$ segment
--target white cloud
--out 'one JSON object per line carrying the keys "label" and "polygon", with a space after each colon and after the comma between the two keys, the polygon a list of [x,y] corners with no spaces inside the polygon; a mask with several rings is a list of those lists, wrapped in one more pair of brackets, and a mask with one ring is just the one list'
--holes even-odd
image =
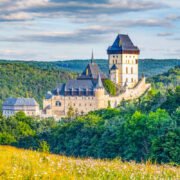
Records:
{"label": "white cloud", "polygon": [[160,32],[162,33],[158,33],[157,36],[167,37],[168,36],[172,36],[173,34],[174,33],[166,32]]}
{"label": "white cloud", "polygon": [[[47,17],[47,16],[51,17],[53,13],[53,15],[60,16],[60,18],[63,14],[65,16],[71,20],[71,17],[74,16],[78,18],[93,18],[95,15],[98,16],[113,14],[119,14],[129,12],[143,11],[161,8],[165,6],[161,3],[155,3],[150,1],[134,0],[118,0],[120,1],[114,0],[105,0],[101,2],[103,3],[96,3],[99,1],[93,1],[95,2],[91,3],[87,0],[79,2],[80,1],[65,1],[31,0],[8,0],[5,2],[4,0],[0,6],[0,17],[3,16],[7,16],[12,17],[12,20],[14,20],[13,16],[17,16],[16,13],[25,13],[29,20],[30,19],[37,16],[40,17]],[[26,16],[25,19],[26,21]]]}

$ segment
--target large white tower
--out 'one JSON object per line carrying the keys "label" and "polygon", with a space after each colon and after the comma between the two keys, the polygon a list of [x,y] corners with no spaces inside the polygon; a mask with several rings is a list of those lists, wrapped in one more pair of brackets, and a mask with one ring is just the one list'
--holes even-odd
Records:
{"label": "large white tower", "polygon": [[138,47],[133,44],[128,35],[120,34],[118,34],[118,35],[114,42],[112,46],[109,47],[107,51],[109,64],[109,76],[112,81],[120,86],[124,86],[125,84],[130,88],[134,87],[137,84],[138,80],[138,58],[140,51]]}

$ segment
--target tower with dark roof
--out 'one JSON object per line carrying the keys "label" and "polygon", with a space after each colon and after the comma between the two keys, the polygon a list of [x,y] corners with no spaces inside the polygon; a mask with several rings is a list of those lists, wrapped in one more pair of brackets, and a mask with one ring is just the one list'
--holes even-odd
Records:
{"label": "tower with dark roof", "polygon": [[127,86],[130,88],[134,87],[137,84],[138,80],[138,58],[140,51],[138,47],[134,45],[129,36],[127,35],[122,34],[118,34],[113,44],[107,49],[109,68],[109,76],[112,81],[120,86],[124,86],[125,83],[127,83]]}

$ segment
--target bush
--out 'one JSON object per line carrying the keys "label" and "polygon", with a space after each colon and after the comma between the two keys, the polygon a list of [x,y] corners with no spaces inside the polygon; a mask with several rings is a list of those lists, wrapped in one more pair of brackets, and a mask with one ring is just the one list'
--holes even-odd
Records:
{"label": "bush", "polygon": [[50,149],[50,146],[49,145],[46,141],[42,140],[44,141],[40,141],[38,151],[46,153],[49,153]]}
{"label": "bush", "polygon": [[103,82],[103,84],[107,92],[111,95],[115,96],[116,94],[116,85],[110,80],[109,79],[105,79]]}

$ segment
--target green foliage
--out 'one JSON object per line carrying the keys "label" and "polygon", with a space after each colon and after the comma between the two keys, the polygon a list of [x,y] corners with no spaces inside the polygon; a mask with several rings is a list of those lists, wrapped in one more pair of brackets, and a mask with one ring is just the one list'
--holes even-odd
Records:
{"label": "green foliage", "polygon": [[[33,67],[37,68],[46,69],[51,69],[56,70],[63,69],[70,72],[74,72],[81,73],[84,68],[86,67],[89,62],[89,60],[75,60],[55,61],[43,62],[33,61],[25,61],[27,62],[21,61],[7,61],[0,60],[0,63],[13,63],[26,64]],[[143,75],[142,74],[142,73],[147,77],[156,76],[154,75],[160,74],[167,71],[175,66],[180,65],[180,61],[177,59],[145,59],[141,60],[140,58],[139,63],[139,76]],[[101,70],[107,74],[108,74],[109,69],[108,68],[108,61],[104,59],[99,59],[94,61],[97,63]]]}
{"label": "green foliage", "polygon": [[164,163],[171,162],[177,162],[179,165],[180,161],[180,155],[179,157],[180,148],[180,130],[179,128],[172,131],[170,131],[162,136],[161,136],[154,140],[154,141],[151,148],[152,148],[151,155],[153,160],[160,162],[166,162]]}
{"label": "green foliage", "polygon": [[44,141],[40,141],[38,151],[46,153],[49,153],[50,149],[50,146],[49,145],[46,141],[42,140]]}
{"label": "green foliage", "polygon": [[111,95],[115,96],[116,94],[116,87],[114,83],[110,80],[109,79],[105,79],[103,82],[103,84],[107,92]]}
{"label": "green foliage", "polygon": [[56,124],[54,120],[50,119],[38,120],[40,119],[35,119],[31,117],[25,116],[25,114],[21,112],[20,112],[13,116],[8,118],[2,117],[0,117],[0,144],[5,145],[14,145],[19,147],[37,149],[39,146],[39,140],[43,140],[44,137],[47,138],[47,136],[50,132],[51,129],[56,126]]}
{"label": "green foliage", "polygon": [[174,90],[169,90],[167,96],[167,100],[163,103],[161,107],[167,109],[169,113],[173,113],[180,105],[180,86],[177,86],[175,90],[173,91]]}
{"label": "green foliage", "polygon": [[56,87],[57,83],[64,82],[68,79],[75,77],[75,74],[59,70],[46,69],[46,70],[35,67],[29,66],[24,63],[19,63],[3,62],[5,63],[0,63],[0,108],[1,110],[2,102],[8,97],[34,97],[42,106],[42,100],[48,90],[52,90],[52,88]]}
{"label": "green foliage", "polygon": [[[73,121],[69,122],[61,122],[52,132],[50,139],[51,146],[54,153],[61,153],[72,156],[80,156],[85,157],[89,156],[97,158],[111,158],[120,157],[125,160],[134,160],[139,162],[143,160],[153,159],[159,162],[175,162],[180,163],[179,160],[174,158],[178,156],[178,151],[179,147],[178,141],[173,141],[174,136],[169,136],[174,130],[174,121],[165,110],[158,109],[154,112],[144,113],[136,111],[132,114],[124,112],[120,109],[115,111],[112,109],[107,110],[103,110],[102,115],[99,111],[85,115],[87,116],[82,116]],[[164,135],[170,137],[163,143],[173,142],[176,149],[171,147],[166,146],[161,153],[166,153],[166,151],[170,151],[168,152],[175,155],[167,157],[170,159],[156,158],[158,153],[155,147],[157,148],[159,138],[162,138]]]}
{"label": "green foliage", "polygon": [[16,142],[16,141],[13,135],[10,134],[6,132],[2,132],[1,134],[0,132],[0,144],[7,145],[11,144],[15,142]]}

